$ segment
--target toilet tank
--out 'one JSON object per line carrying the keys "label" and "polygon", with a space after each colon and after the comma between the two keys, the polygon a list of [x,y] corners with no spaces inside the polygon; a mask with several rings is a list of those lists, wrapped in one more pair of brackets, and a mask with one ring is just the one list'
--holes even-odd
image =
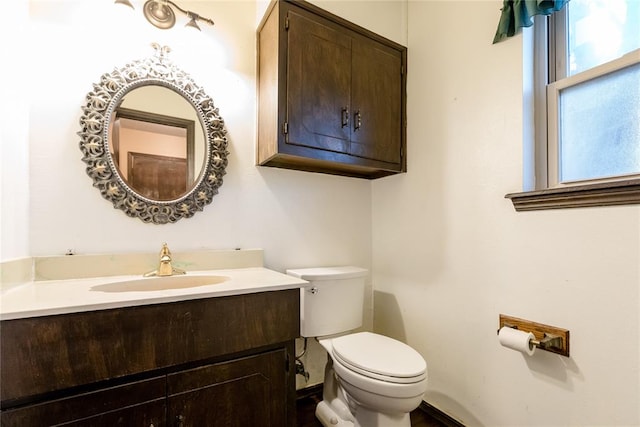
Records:
{"label": "toilet tank", "polygon": [[362,324],[365,282],[368,271],[358,267],[346,266],[328,267],[295,269],[287,270],[287,274],[306,280],[311,283],[300,290],[300,329],[302,337],[317,337],[336,334],[359,328]]}

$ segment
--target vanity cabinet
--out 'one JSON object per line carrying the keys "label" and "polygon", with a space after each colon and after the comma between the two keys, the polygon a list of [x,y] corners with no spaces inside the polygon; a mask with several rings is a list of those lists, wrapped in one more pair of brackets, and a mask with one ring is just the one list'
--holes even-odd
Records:
{"label": "vanity cabinet", "polygon": [[104,426],[248,426],[295,426],[294,340],[299,336],[299,289],[286,290],[76,313],[2,321],[0,380],[1,412],[1,427],[35,425]]}
{"label": "vanity cabinet", "polygon": [[271,4],[258,30],[258,90],[259,94],[258,127],[258,164],[263,165],[366,178],[375,178],[406,171],[406,48],[342,19],[306,2],[276,1]]}

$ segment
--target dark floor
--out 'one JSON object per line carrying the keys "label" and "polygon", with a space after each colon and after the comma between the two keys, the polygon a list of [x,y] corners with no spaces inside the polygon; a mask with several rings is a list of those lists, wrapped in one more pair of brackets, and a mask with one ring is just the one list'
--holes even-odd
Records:
{"label": "dark floor", "polygon": [[[297,403],[297,411],[298,427],[322,427],[322,424],[315,418],[315,407],[319,401],[320,395],[313,394],[308,396],[298,398]],[[430,416],[425,412],[419,408],[411,413],[411,423],[412,427],[446,427],[448,425]]]}

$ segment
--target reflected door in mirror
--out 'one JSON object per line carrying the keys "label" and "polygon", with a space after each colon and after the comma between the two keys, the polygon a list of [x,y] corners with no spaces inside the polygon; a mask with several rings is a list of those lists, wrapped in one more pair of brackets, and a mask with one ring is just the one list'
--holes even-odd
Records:
{"label": "reflected door in mirror", "polygon": [[147,198],[160,201],[174,200],[185,194],[191,187],[194,180],[194,135],[195,121],[143,111],[121,108],[116,109],[110,145],[112,155],[122,177],[134,191]]}
{"label": "reflected door in mirror", "polygon": [[185,158],[174,157],[132,152],[128,152],[128,183],[133,189],[143,196],[155,200],[174,200],[183,194],[188,190],[187,177],[187,163]]}

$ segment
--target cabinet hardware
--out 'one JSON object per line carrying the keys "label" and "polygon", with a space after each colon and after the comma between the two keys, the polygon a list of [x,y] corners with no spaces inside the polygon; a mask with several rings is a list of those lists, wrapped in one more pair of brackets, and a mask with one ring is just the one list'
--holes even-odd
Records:
{"label": "cabinet hardware", "polygon": [[176,417],[176,427],[182,427],[184,424],[185,417],[183,415],[179,415],[177,416]]}
{"label": "cabinet hardware", "polygon": [[354,130],[359,130],[362,124],[362,116],[359,110],[354,114]]}
{"label": "cabinet hardware", "polygon": [[283,134],[286,135],[288,134],[288,122],[284,122],[283,125]]}
{"label": "cabinet hardware", "polygon": [[343,128],[349,125],[349,111],[348,107],[343,107],[342,110],[342,119],[341,123]]}

